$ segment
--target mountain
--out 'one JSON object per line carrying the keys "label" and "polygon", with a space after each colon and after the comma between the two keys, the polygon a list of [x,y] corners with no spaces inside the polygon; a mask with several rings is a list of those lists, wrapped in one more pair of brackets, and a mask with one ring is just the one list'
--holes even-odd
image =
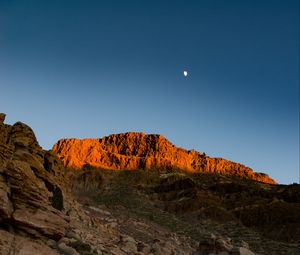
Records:
{"label": "mountain", "polygon": [[177,169],[192,173],[214,173],[229,176],[238,176],[270,184],[277,183],[266,174],[262,173],[256,173],[250,168],[241,164],[237,163],[221,158],[212,158],[205,155],[194,150],[187,150],[177,147],[170,142],[162,135],[148,134],[136,132],[127,132],[129,133],[115,134],[98,139],[61,139],[53,146],[53,150],[62,161],[66,167],[71,167],[79,169],[86,165],[109,169],[129,170],[140,169],[146,170],[157,169]]}
{"label": "mountain", "polygon": [[[135,170],[127,171],[120,171],[105,169],[86,164],[81,168],[74,169],[65,166],[67,161],[61,161],[52,150],[46,151],[40,146],[32,129],[21,121],[11,125],[5,124],[5,114],[0,114],[0,255],[7,255],[97,255],[171,255],[175,254],[200,255],[208,254],[215,255],[247,255],[260,254],[264,255],[281,254],[298,255],[300,248],[300,184],[284,185],[263,183],[238,175],[218,174],[210,172],[184,171],[180,168],[172,168],[166,163],[161,164],[161,168],[148,171]],[[138,140],[132,150],[126,151],[127,147],[119,152],[131,154],[139,154]],[[147,152],[155,159],[156,143]],[[163,146],[157,145],[158,151],[163,152]],[[160,137],[165,144],[169,147],[170,143]],[[179,149],[184,157],[187,151]],[[182,161],[178,159],[178,165],[182,167]],[[189,154],[197,155],[195,151]],[[202,157],[207,157],[203,154],[198,154]]]}

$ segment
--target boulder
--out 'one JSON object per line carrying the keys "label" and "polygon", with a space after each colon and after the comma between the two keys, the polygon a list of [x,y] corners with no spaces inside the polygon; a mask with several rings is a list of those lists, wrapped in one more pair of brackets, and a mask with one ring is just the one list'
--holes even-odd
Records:
{"label": "boulder", "polygon": [[[195,255],[204,255],[208,254],[221,255],[254,255],[254,253],[249,250],[249,246],[246,242],[242,241],[237,244],[233,244],[230,238],[225,237],[218,235],[216,236],[212,234],[210,237],[205,238],[199,242],[199,246],[197,250],[194,254]],[[245,246],[247,247],[241,247],[241,245]]]}
{"label": "boulder", "polygon": [[234,247],[230,253],[230,255],[256,255],[253,252],[248,249],[244,247]]}
{"label": "boulder", "polygon": [[0,125],[2,122],[3,124],[6,116],[6,114],[2,113],[0,113],[0,114]]}
{"label": "boulder", "polygon": [[63,242],[62,242],[58,244],[58,248],[63,254],[68,255],[80,255],[74,248],[70,247]]}

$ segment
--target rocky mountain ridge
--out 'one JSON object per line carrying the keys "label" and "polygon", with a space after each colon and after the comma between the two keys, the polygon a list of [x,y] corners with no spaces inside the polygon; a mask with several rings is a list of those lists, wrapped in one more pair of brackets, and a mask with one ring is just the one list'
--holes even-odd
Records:
{"label": "rocky mountain ridge", "polygon": [[60,140],[53,146],[53,150],[62,161],[66,167],[79,169],[86,165],[99,168],[125,170],[143,169],[147,170],[156,169],[170,170],[175,169],[193,173],[215,173],[230,176],[238,176],[270,184],[274,184],[277,182],[264,173],[257,173],[247,166],[221,158],[212,158],[205,155],[194,150],[187,150],[177,147],[170,142],[162,135],[148,134],[137,132],[126,132],[128,133],[114,134],[98,139],[77,139],[73,138]]}
{"label": "rocky mountain ridge", "polygon": [[[32,129],[22,122],[18,122],[13,125],[4,124],[5,114],[0,113],[0,255],[38,255],[42,254],[53,255],[89,255],[104,254],[119,255],[134,254],[138,255],[145,254],[198,254],[197,250],[206,248],[193,241],[170,232],[166,229],[140,222],[136,219],[127,219],[126,222],[131,221],[130,225],[140,225],[148,231],[153,231],[155,239],[142,242],[121,231],[121,226],[126,223],[114,217],[109,211],[107,207],[89,206],[78,203],[72,192],[72,173],[66,169],[52,151],[45,151],[39,145]],[[235,246],[227,240],[230,250],[247,249],[242,246]],[[215,249],[214,240],[210,242],[210,249]],[[225,245],[219,244],[218,249],[220,249]],[[208,237],[205,242],[209,241],[212,237]],[[220,241],[223,237],[218,237]]]}
{"label": "rocky mountain ridge", "polygon": [[226,255],[281,254],[298,255],[300,248],[300,223],[299,219],[300,207],[299,185],[272,185],[237,176],[227,176],[186,172],[173,170],[145,171],[136,170],[128,171],[119,171],[87,167],[75,170],[67,169],[53,151],[46,151],[40,147],[32,129],[21,121],[12,125],[4,124],[5,114],[0,114],[0,255],[38,255],[42,254],[57,255],[183,255]]}

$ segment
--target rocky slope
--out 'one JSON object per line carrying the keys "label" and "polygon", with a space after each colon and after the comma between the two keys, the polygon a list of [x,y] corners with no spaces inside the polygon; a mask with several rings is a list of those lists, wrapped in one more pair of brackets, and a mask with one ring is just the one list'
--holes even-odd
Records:
{"label": "rocky slope", "polygon": [[[74,193],[81,203],[86,205],[93,214],[94,207],[109,210],[112,216],[117,220],[119,229],[143,243],[150,242],[153,246],[155,239],[164,240],[164,234],[157,235],[162,229],[167,228],[165,234],[176,233],[177,238],[184,236],[189,238],[182,243],[188,243],[188,240],[202,240],[199,245],[204,249],[200,254],[207,254],[204,250],[208,249],[211,254],[220,254],[215,251],[220,248],[211,248],[217,243],[210,239],[211,234],[222,237],[222,243],[229,247],[238,246],[246,242],[252,251],[256,254],[298,254],[300,249],[300,220],[298,216],[300,212],[300,203],[299,197],[300,185],[270,185],[236,177],[228,177],[205,174],[179,172],[145,171],[134,170],[130,171],[119,171],[92,168],[75,172],[76,177],[73,186]],[[221,254],[234,253],[225,249]],[[227,240],[231,240],[228,244]],[[191,254],[187,252],[183,254]]]}
{"label": "rocky slope", "polygon": [[299,254],[300,244],[299,236],[300,226],[299,216],[300,206],[299,185],[272,185],[256,182],[238,176],[227,176],[171,171],[125,171],[103,170],[89,166],[79,170],[66,169],[60,160],[52,151],[45,151],[39,145],[31,128],[21,122],[10,125],[4,124],[5,115],[0,113],[0,255],[38,255],[42,254],[59,255],[92,255],[96,254],[111,255],[167,255],[182,254],[199,255],[210,254],[215,255],[288,254],[293,255]]}
{"label": "rocky slope", "polygon": [[178,169],[189,172],[216,173],[231,176],[238,176],[266,183],[274,184],[277,183],[266,174],[262,173],[255,173],[252,169],[241,164],[220,158],[212,158],[205,155],[194,150],[187,150],[176,147],[164,137],[160,135],[147,134],[135,132],[128,132],[130,133],[116,134],[98,139],[61,139],[53,146],[53,150],[62,161],[66,167],[79,169],[86,165],[109,169],[120,169],[124,170],[145,169]]}

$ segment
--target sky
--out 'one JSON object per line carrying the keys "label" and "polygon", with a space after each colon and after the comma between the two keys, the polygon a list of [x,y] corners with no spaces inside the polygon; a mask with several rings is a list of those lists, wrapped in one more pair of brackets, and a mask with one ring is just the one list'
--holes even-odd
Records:
{"label": "sky", "polygon": [[[75,1],[53,0],[49,1],[31,0],[0,0],[0,111],[7,114],[6,123],[24,122],[32,127],[41,146],[49,150],[58,139],[72,137],[100,137],[114,133],[133,131],[162,134],[174,144],[187,149],[195,149],[213,157],[221,157],[244,164],[259,172],[265,172],[281,183],[299,182],[299,0],[293,0],[149,0],[103,0]],[[188,70],[189,76],[183,76],[183,70]]]}

